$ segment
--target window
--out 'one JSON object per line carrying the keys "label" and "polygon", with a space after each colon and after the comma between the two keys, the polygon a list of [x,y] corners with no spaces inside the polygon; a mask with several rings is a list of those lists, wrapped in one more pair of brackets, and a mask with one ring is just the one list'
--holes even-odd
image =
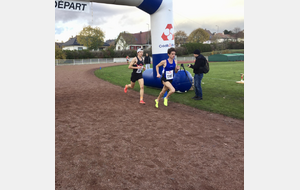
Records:
{"label": "window", "polygon": [[83,47],[78,47],[78,50],[83,50]]}

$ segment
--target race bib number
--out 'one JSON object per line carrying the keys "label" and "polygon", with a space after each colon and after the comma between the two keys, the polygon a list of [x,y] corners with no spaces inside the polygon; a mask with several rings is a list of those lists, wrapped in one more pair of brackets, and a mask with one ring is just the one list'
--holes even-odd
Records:
{"label": "race bib number", "polygon": [[143,67],[142,65],[141,69],[137,69],[136,73],[141,73],[143,68]]}
{"label": "race bib number", "polygon": [[173,79],[173,70],[169,71],[166,71],[166,79],[169,80]]}

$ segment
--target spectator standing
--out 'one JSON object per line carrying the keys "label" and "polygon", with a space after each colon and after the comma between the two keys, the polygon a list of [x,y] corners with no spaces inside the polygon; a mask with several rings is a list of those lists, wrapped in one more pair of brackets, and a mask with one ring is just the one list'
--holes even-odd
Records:
{"label": "spectator standing", "polygon": [[197,49],[194,51],[195,63],[194,65],[189,64],[188,67],[193,69],[194,74],[194,78],[195,96],[191,99],[198,100],[202,100],[203,98],[201,83],[201,82],[203,78],[203,72],[202,68],[205,66],[206,62],[206,58],[202,55],[200,54],[200,50]]}
{"label": "spectator standing", "polygon": [[145,61],[146,70],[149,69],[150,69],[151,59],[149,55],[148,54],[147,52],[146,54],[144,62]]}

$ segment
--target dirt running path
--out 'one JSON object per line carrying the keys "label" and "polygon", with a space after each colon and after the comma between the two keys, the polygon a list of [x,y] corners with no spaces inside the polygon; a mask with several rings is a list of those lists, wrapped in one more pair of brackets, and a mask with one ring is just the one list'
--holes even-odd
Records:
{"label": "dirt running path", "polygon": [[167,190],[171,189],[188,190],[239,190],[244,189],[244,121],[231,118],[207,112],[169,101],[169,107],[164,107],[161,100],[159,109],[154,108],[154,97],[146,94],[144,98],[146,105],[139,105],[139,92],[128,90],[127,94],[123,93],[123,88],[97,78],[94,74],[94,70],[113,64],[98,64],[92,65],[56,66],[55,71],[55,181],[56,189],[105,190],[116,190],[120,189],[137,190]]}

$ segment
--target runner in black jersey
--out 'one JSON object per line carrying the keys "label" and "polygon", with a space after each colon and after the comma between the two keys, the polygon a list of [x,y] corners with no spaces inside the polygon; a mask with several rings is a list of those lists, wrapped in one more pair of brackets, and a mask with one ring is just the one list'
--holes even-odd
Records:
{"label": "runner in black jersey", "polygon": [[142,50],[141,48],[137,50],[137,57],[134,57],[128,67],[129,69],[133,69],[133,71],[131,75],[131,84],[125,85],[124,92],[127,93],[127,89],[130,88],[134,88],[136,80],[137,82],[138,80],[140,87],[140,102],[141,104],[145,104],[144,100],[143,102],[144,88],[144,82],[142,74],[142,70],[145,70],[144,66],[143,68],[144,62],[142,57],[143,55],[143,48]]}
{"label": "runner in black jersey", "polygon": [[[176,54],[175,48],[169,48],[168,51],[168,59],[164,60],[163,60],[158,64],[156,65],[157,77],[158,78],[160,78],[161,77],[162,84],[164,85],[162,90],[157,98],[156,100],[155,98],[155,107],[158,108],[159,101],[162,96],[163,98],[163,96],[168,89],[169,91],[167,95],[164,99],[164,105],[167,106],[168,106],[168,100],[171,94],[175,93],[175,89],[171,83],[172,83],[174,76],[175,72],[176,74],[180,68],[179,64],[178,66],[176,60],[174,60],[175,58],[175,52]],[[159,73],[159,67],[162,66],[163,66],[164,70],[163,68],[162,76]]]}

